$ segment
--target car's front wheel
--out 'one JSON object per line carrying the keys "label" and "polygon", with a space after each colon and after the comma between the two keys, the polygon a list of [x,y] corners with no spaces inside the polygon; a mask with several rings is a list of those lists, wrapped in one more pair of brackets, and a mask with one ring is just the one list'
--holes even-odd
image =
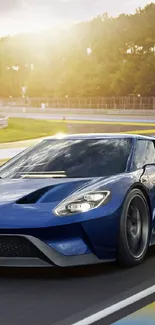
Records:
{"label": "car's front wheel", "polygon": [[138,189],[133,189],[127,196],[124,202],[120,220],[119,246],[118,249],[118,262],[122,265],[126,267],[131,267],[141,263],[144,259],[146,255],[148,248],[150,240],[150,213],[148,205],[147,200],[142,192]]}

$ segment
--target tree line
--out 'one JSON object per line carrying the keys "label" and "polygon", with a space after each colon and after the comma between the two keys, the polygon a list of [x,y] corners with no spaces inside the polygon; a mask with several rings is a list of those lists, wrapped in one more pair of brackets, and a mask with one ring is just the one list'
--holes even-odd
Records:
{"label": "tree line", "polygon": [[105,14],[93,18],[92,20],[80,22],[71,26],[66,26],[62,28],[56,28],[36,34],[24,34],[4,37],[0,39],[0,97],[18,97],[22,95],[22,87],[26,86],[26,95],[32,97],[62,97],[67,96],[72,97],[81,96],[79,97],[89,96],[93,97],[102,96],[127,96],[131,94],[139,94],[142,96],[155,96],[155,4],[151,3],[142,9],[140,8],[136,10],[135,14],[130,15],[122,14],[115,18]]}

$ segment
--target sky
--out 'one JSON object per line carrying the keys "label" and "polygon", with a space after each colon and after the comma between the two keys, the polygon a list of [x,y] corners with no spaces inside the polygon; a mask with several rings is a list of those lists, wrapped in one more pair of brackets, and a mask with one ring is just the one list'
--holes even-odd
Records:
{"label": "sky", "polygon": [[134,13],[136,8],[143,7],[153,1],[145,0],[0,0],[0,36],[10,34],[24,32],[31,32],[48,28],[53,25],[58,24],[70,23],[70,22],[87,19],[102,13],[108,12],[110,15],[115,16],[121,13]]}

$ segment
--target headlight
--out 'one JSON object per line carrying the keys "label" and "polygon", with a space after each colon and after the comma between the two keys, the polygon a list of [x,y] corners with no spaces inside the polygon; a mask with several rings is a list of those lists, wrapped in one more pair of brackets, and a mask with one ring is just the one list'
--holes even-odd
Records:
{"label": "headlight", "polygon": [[97,208],[102,205],[106,203],[110,195],[110,191],[93,191],[91,192],[90,192],[78,195],[76,194],[69,197],[62,202],[55,208],[54,213],[59,216],[71,215],[74,214],[82,212],[87,212],[93,209]]}

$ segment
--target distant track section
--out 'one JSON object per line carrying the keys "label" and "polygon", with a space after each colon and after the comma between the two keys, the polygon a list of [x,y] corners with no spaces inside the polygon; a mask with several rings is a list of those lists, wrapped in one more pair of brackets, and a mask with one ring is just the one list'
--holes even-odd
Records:
{"label": "distant track section", "polygon": [[90,114],[86,115],[81,114],[81,115],[73,113],[74,114],[66,114],[65,112],[60,114],[50,113],[27,113],[17,112],[15,113],[6,111],[6,116],[11,117],[29,118],[38,119],[46,119],[44,120],[50,119],[57,120],[61,120],[64,118],[67,120],[87,121],[95,121],[114,122],[130,122],[149,123],[155,123],[155,115],[153,116],[146,116],[148,115],[143,116],[139,115],[139,116],[132,116],[121,115],[123,116],[115,115],[93,115],[95,114],[91,115]]}

